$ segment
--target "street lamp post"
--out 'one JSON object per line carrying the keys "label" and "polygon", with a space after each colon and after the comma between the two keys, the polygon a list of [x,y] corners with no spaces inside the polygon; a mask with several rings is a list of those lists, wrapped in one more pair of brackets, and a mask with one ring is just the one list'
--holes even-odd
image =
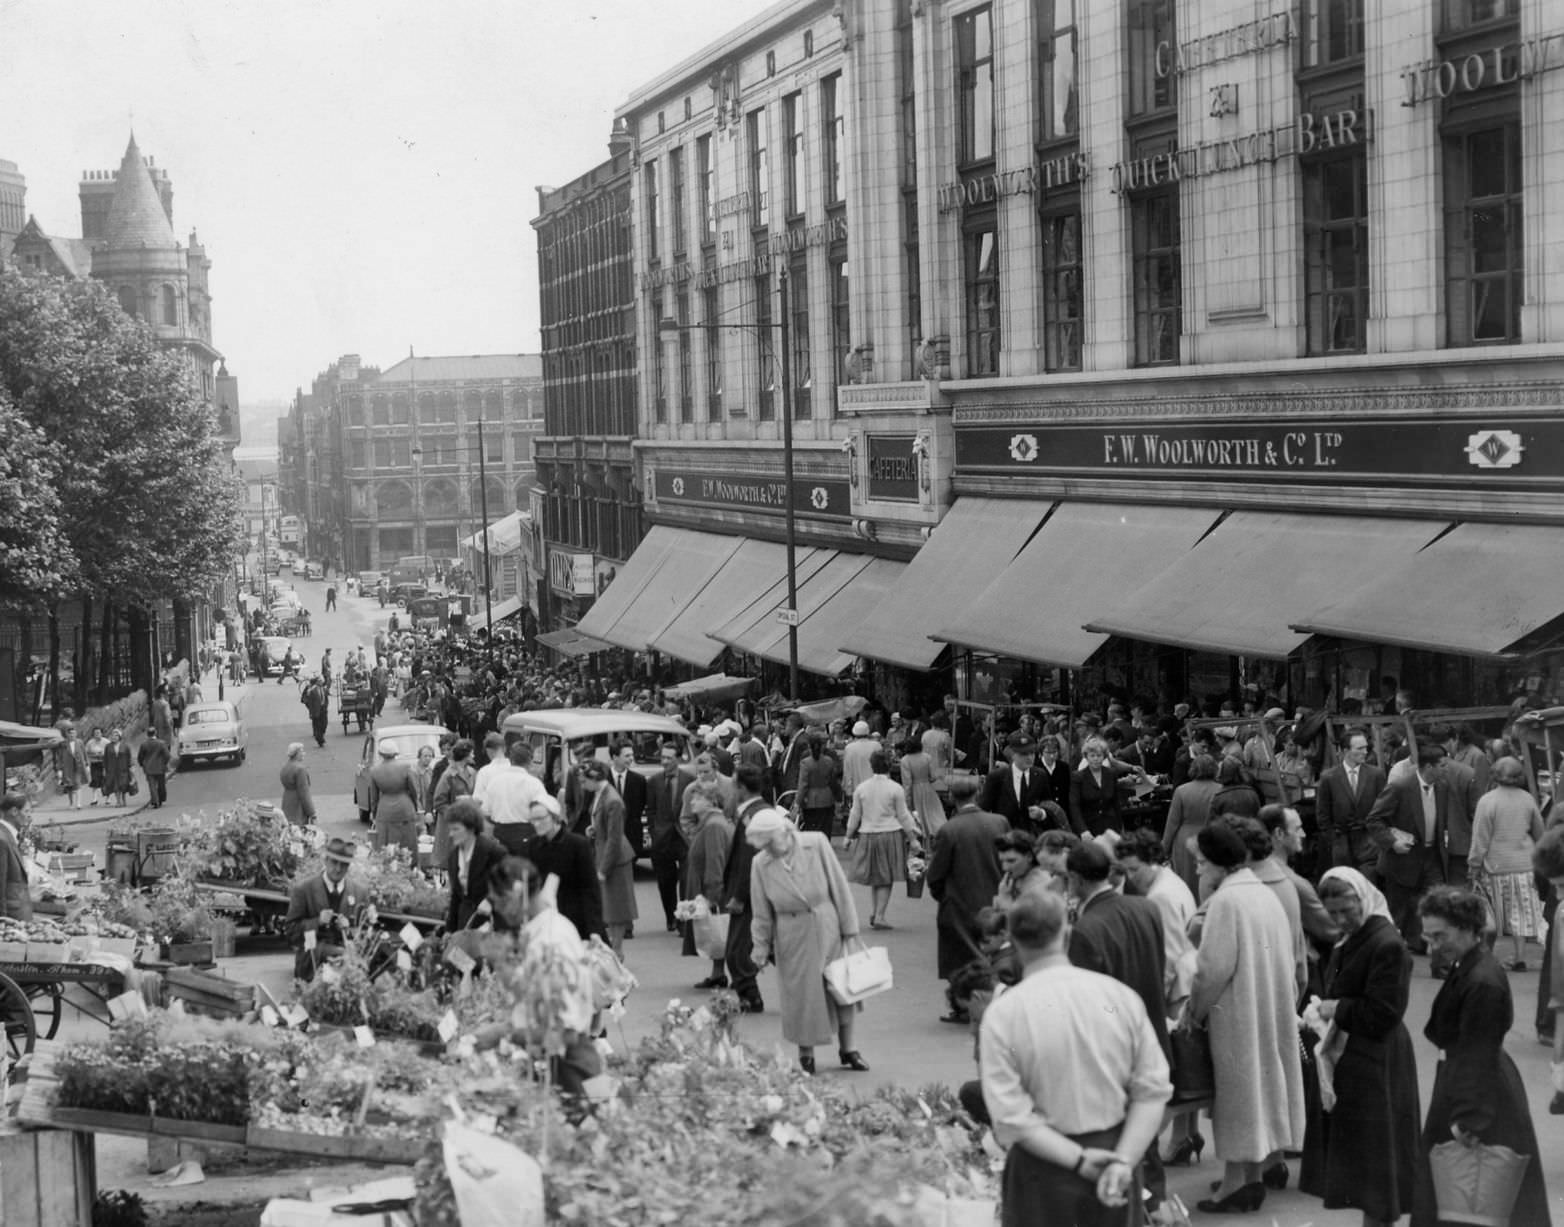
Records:
{"label": "street lamp post", "polygon": [[690,328],[709,330],[725,328],[761,333],[778,332],[780,378],[782,384],[781,411],[785,494],[784,509],[787,594],[787,608],[783,613],[787,624],[789,681],[790,697],[796,700],[799,693],[796,522],[794,491],[793,390],[791,368],[788,270],[778,268],[779,319],[777,323],[709,322],[682,325],[667,316],[659,322],[659,338]]}

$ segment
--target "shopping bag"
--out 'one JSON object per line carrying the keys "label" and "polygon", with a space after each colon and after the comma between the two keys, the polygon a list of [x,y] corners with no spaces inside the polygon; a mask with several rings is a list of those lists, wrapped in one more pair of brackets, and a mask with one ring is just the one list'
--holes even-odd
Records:
{"label": "shopping bag", "polygon": [[451,1120],[444,1126],[443,1149],[445,1172],[451,1185],[462,1227],[545,1227],[545,1216],[542,1172],[536,1160],[507,1141]]}
{"label": "shopping bag", "polygon": [[839,1005],[852,1005],[893,988],[893,973],[888,953],[884,947],[867,948],[860,941],[855,948],[826,964],[824,972],[828,990]]}
{"label": "shopping bag", "polygon": [[1438,1210],[1438,1221],[1476,1224],[1480,1227],[1507,1227],[1530,1159],[1506,1147],[1480,1144],[1471,1147],[1453,1140],[1432,1147],[1430,1154],[1430,1165]]}
{"label": "shopping bag", "polygon": [[696,950],[699,955],[715,960],[725,958],[729,917],[726,913],[718,912],[692,920],[693,939]]}
{"label": "shopping bag", "polygon": [[1215,1095],[1215,1079],[1209,1032],[1203,1027],[1179,1026],[1170,1033],[1171,1061],[1174,1102],[1210,1098]]}

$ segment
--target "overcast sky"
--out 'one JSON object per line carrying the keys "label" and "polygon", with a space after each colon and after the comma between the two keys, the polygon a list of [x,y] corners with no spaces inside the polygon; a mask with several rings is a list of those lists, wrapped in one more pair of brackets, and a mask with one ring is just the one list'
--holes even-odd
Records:
{"label": "overcast sky", "polygon": [[633,90],[769,6],[771,0],[289,0],[0,0],[0,158],[16,162],[27,183],[27,207],[47,233],[80,236],[77,184],[84,169],[117,169],[132,125],[139,145],[174,181],[174,231],[183,243],[194,227],[212,259],[214,337],[246,401],[287,398],[343,352],[385,367],[408,353],[536,352],[539,346],[535,240],[536,186],[563,184],[605,159],[613,111]]}

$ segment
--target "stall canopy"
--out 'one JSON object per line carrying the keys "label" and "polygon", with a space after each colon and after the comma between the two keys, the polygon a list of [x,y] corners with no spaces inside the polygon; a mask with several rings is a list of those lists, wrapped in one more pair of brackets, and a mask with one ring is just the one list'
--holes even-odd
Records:
{"label": "stall canopy", "polygon": [[654,632],[648,645],[653,649],[703,668],[709,667],[722,653],[723,645],[709,636],[707,632],[726,623],[752,601],[755,593],[767,591],[786,575],[786,549],[780,544],[744,539],[731,555],[669,620]]}
{"label": "stall canopy", "polygon": [[1201,650],[1257,657],[1284,658],[1308,637],[1295,628],[1344,592],[1357,592],[1374,584],[1382,573],[1413,557],[1447,526],[1433,522],[1271,512],[1234,512],[1189,551],[1155,577],[1122,597],[1109,593],[1106,602],[1086,624],[1089,631]]}
{"label": "stall canopy", "polygon": [[757,682],[756,678],[730,676],[724,673],[716,673],[680,683],[664,691],[668,696],[682,699],[718,702],[738,697],[748,692]]}
{"label": "stall canopy", "polygon": [[742,544],[745,539],[656,525],[579,624],[583,632],[629,650],[645,650],[651,641],[692,599]]}
{"label": "stall canopy", "polygon": [[1106,639],[1106,633],[1085,630],[1085,623],[1113,609],[1120,596],[1182,559],[1218,520],[1218,511],[1171,506],[1065,503],[1048,512],[1045,504],[1017,505],[1016,515],[1048,515],[1021,553],[962,613],[933,632],[935,639],[983,651],[1065,667],[1081,666]]}
{"label": "stall canopy", "polygon": [[536,640],[541,644],[565,656],[574,658],[612,649],[614,645],[581,633],[575,626],[562,629],[539,634]]}
{"label": "stall canopy", "polygon": [[[518,614],[524,606],[524,600],[520,596],[508,598],[492,605],[492,620],[496,623]],[[469,618],[469,623],[474,629],[488,627],[490,619],[490,611],[484,607],[479,606]]]}
{"label": "stall canopy", "polygon": [[[503,554],[512,552],[520,548],[531,526],[532,518],[528,512],[515,511],[489,525],[489,552]],[[483,549],[483,533],[479,531],[463,539],[460,544],[464,547],[479,550]]]}
{"label": "stall canopy", "polygon": [[876,616],[848,627],[842,650],[907,668],[925,670],[933,664],[944,645],[930,638],[933,632],[956,623],[975,596],[1013,561],[1046,513],[1048,504],[989,498],[963,498],[957,501],[904,571]]}
{"label": "stall canopy", "polygon": [[1564,530],[1539,526],[1463,523],[1378,575],[1374,583],[1357,591],[1343,590],[1343,598],[1296,623],[1298,631],[1468,655],[1501,655],[1515,650],[1523,639],[1564,615],[1564,569],[1557,563],[1564,546]]}

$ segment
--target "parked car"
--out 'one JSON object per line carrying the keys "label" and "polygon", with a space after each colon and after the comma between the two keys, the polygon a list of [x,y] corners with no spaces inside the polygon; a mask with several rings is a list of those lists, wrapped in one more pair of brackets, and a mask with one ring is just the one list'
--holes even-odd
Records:
{"label": "parked car", "polygon": [[358,572],[358,582],[360,595],[367,596],[374,596],[377,588],[380,583],[386,576],[385,572],[370,570]]}
{"label": "parked car", "polygon": [[420,749],[427,744],[438,752],[439,739],[449,731],[436,724],[382,725],[368,732],[365,736],[356,770],[354,784],[354,797],[361,822],[368,824],[371,820],[369,788],[369,769],[379,760],[381,747],[388,744],[396,747],[398,760],[414,762]]}
{"label": "parked car", "polygon": [[182,724],[177,736],[177,750],[181,765],[195,760],[227,758],[238,764],[245,760],[247,747],[247,731],[234,703],[224,701],[204,701],[186,708]]}
{"label": "parked car", "polygon": [[311,561],[306,563],[305,570],[305,575],[308,580],[324,580],[324,566],[321,562]]}
{"label": "parked car", "polygon": [[281,636],[265,636],[261,638],[261,649],[259,654],[258,671],[261,677],[280,676],[285,672],[284,661],[291,648],[291,640]]}
{"label": "parked car", "polygon": [[[676,746],[682,766],[690,766],[699,748],[690,730],[673,718],[647,713],[598,708],[564,708],[517,712],[506,719],[501,728],[508,746],[517,740],[525,740],[533,750],[531,768],[552,795],[558,795],[572,769],[584,755],[607,762],[613,746],[627,739],[635,750],[635,770],[649,781],[661,772],[661,750],[664,743]],[[647,855],[643,831],[627,832],[638,856]]]}

